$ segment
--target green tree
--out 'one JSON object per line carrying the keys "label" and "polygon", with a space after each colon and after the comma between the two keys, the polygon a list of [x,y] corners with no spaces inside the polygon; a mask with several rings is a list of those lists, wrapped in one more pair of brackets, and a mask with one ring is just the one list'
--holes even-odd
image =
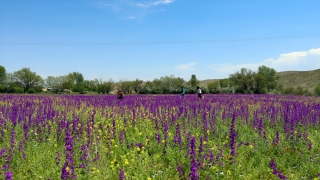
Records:
{"label": "green tree", "polygon": [[219,82],[221,88],[225,88],[229,87],[229,79],[227,78],[223,79],[220,79]]}
{"label": "green tree", "polygon": [[245,68],[241,68],[240,72],[237,72],[233,74],[231,74],[229,78],[231,83],[234,85],[235,85],[236,91],[238,93],[253,93],[254,87],[254,78],[255,72],[254,72],[251,70]]}
{"label": "green tree", "polygon": [[6,79],[4,85],[5,83],[5,91],[8,93],[15,93],[15,89],[19,88],[22,89],[22,93],[23,92],[23,88],[21,88],[18,82],[16,77],[12,74],[14,73],[7,73],[6,75]]}
{"label": "green tree", "polygon": [[6,77],[6,71],[5,67],[4,67],[0,65],[0,85],[3,85],[5,83]]}
{"label": "green tree", "polygon": [[267,77],[262,74],[257,73],[257,74],[254,75],[255,86],[254,87],[254,93],[257,94],[263,94],[267,92]]}
{"label": "green tree", "polygon": [[41,86],[44,82],[42,78],[34,72],[31,71],[30,68],[22,68],[22,69],[13,73],[20,85],[23,87],[25,93],[26,92],[30,89],[28,88],[30,88],[38,86]]}
{"label": "green tree", "polygon": [[70,76],[72,75],[74,80],[74,84],[72,88],[72,91],[77,92],[84,92],[85,87],[84,86],[83,81],[84,83],[84,78],[82,74],[78,72],[73,72],[69,74],[71,75]]}
{"label": "green tree", "polygon": [[314,89],[314,93],[318,96],[320,96],[320,84],[318,84]]}
{"label": "green tree", "polygon": [[304,90],[302,86],[297,86],[294,92],[294,94],[299,95],[303,95],[304,94]]}
{"label": "green tree", "polygon": [[189,79],[189,84],[193,87],[195,87],[199,85],[200,81],[197,79],[195,74],[192,74],[190,81]]}
{"label": "green tree", "polygon": [[63,89],[67,89],[71,90],[73,88],[74,84],[74,78],[72,74],[70,72],[68,75],[60,76],[58,78],[58,89],[63,90]]}
{"label": "green tree", "polygon": [[207,84],[207,86],[209,93],[211,93],[215,94],[219,93],[220,85],[220,81],[213,81],[215,82],[211,82]]}
{"label": "green tree", "polygon": [[267,85],[262,85],[266,87],[268,92],[269,92],[276,89],[277,87],[277,82],[278,78],[276,74],[276,72],[273,68],[269,68],[269,67],[263,65],[263,66],[258,67],[258,71],[257,74],[262,75],[264,78],[265,76],[265,81],[263,82]]}
{"label": "green tree", "polygon": [[98,82],[94,80],[84,80],[83,85],[84,85],[84,89],[87,91],[96,91],[98,90],[97,85],[98,87]]}
{"label": "green tree", "polygon": [[74,83],[77,84],[82,84],[84,80],[84,79],[83,75],[79,72],[73,72],[71,73],[74,78]]}
{"label": "green tree", "polygon": [[281,93],[284,94],[294,94],[295,92],[293,87],[286,87],[288,88],[283,88]]}
{"label": "green tree", "polygon": [[140,88],[141,90],[140,86],[141,88],[141,84],[144,82],[142,80],[136,79],[137,80],[133,81],[132,86],[133,84],[133,88],[136,94],[137,93],[138,95]]}
{"label": "green tree", "polygon": [[59,81],[57,77],[53,76],[48,76],[45,80],[45,85],[49,88],[57,88],[59,85]]}
{"label": "green tree", "polygon": [[115,83],[113,79],[111,78],[106,81],[102,79],[104,78],[99,78],[101,79],[95,79],[95,80],[97,83],[97,87],[99,94],[100,92],[104,94],[106,94],[104,93],[108,94],[114,89]]}

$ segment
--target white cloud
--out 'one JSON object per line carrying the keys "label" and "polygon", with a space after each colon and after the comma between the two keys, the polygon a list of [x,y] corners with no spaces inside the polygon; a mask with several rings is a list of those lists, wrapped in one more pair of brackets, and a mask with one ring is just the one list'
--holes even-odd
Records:
{"label": "white cloud", "polygon": [[176,69],[179,70],[188,70],[194,67],[197,63],[198,62],[191,62],[193,63],[183,64],[176,66]]}
{"label": "white cloud", "polygon": [[160,5],[169,4],[173,2],[175,0],[157,0],[159,1],[154,1],[142,3],[138,3],[136,4],[138,7],[147,8],[151,6],[156,6]]}
{"label": "white cloud", "polygon": [[282,54],[277,58],[276,59],[272,58],[266,60],[261,63],[265,65],[273,68],[280,71],[287,70],[310,70],[318,68],[320,68],[319,63],[320,65],[320,48],[315,48],[317,49],[313,49],[306,51],[301,51]]}
{"label": "white cloud", "polygon": [[208,68],[212,69],[220,73],[222,76],[227,77],[231,74],[232,74],[238,71],[242,68],[245,68],[250,69],[254,71],[257,71],[258,67],[264,65],[271,68],[274,68],[277,72],[294,70],[301,71],[308,70],[312,70],[319,69],[320,67],[320,48],[314,48],[316,49],[311,49],[307,51],[300,51],[282,54],[278,55],[280,56],[276,58],[271,58],[264,60],[260,62],[247,64],[221,64],[209,65]]}

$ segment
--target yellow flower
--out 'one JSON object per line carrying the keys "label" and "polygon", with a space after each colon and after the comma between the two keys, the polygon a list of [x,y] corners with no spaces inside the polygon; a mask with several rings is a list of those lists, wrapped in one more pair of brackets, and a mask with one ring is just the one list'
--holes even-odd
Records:
{"label": "yellow flower", "polygon": [[67,165],[66,170],[68,173],[70,170],[70,169]]}
{"label": "yellow flower", "polygon": [[253,145],[248,146],[252,149],[253,147]]}
{"label": "yellow flower", "polygon": [[152,178],[148,177],[147,180],[152,180]]}
{"label": "yellow flower", "polygon": [[138,146],[136,150],[139,151],[140,151],[140,148]]}
{"label": "yellow flower", "polygon": [[231,173],[230,169],[229,171],[228,169],[227,174],[230,175]]}
{"label": "yellow flower", "polygon": [[165,140],[162,140],[162,143],[165,143]]}

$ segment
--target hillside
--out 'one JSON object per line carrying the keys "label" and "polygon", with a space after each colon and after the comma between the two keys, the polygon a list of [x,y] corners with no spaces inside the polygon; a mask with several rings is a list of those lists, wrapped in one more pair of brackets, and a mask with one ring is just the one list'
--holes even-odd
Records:
{"label": "hillside", "polygon": [[[316,69],[318,70],[304,71],[290,71],[278,72],[277,74],[279,78],[278,81],[279,84],[283,84],[283,88],[290,87],[290,86],[296,88],[297,86],[301,86],[305,89],[306,88],[308,88],[310,92],[313,92],[313,90],[320,82],[320,69]],[[218,80],[219,79],[206,79],[208,80],[204,80],[200,81],[200,86],[206,85],[211,82]]]}
{"label": "hillside", "polygon": [[280,72],[276,74],[279,76],[278,82],[279,84],[283,84],[284,88],[292,86],[293,87],[302,86],[303,88],[307,88],[310,90],[309,91],[313,92],[313,90],[320,82],[320,69],[316,69],[318,70],[306,71],[290,71]]}

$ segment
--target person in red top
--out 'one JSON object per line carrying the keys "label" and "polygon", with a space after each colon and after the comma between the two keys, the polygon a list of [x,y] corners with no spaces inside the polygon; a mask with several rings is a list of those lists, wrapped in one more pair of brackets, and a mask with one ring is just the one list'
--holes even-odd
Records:
{"label": "person in red top", "polygon": [[120,89],[120,91],[118,91],[118,99],[123,99],[123,93]]}

